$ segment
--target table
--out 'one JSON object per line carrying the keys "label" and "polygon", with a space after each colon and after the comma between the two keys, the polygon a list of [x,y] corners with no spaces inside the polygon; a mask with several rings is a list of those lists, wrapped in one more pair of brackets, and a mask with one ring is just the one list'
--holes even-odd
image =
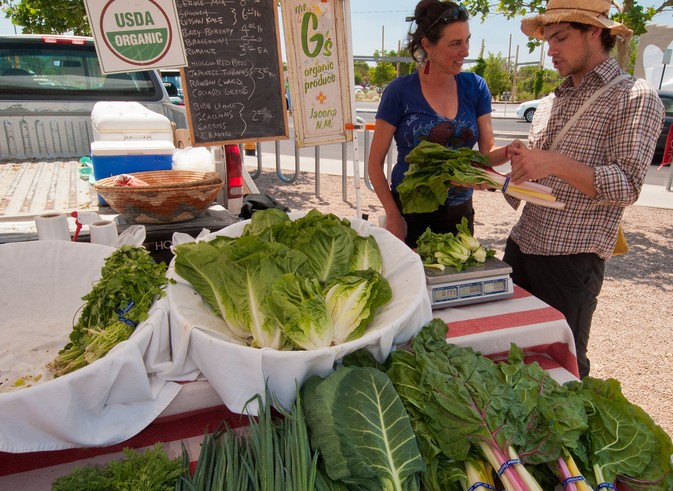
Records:
{"label": "table", "polygon": [[557,382],[562,383],[579,378],[573,334],[563,314],[515,284],[513,296],[508,299],[435,310],[434,315],[448,323],[447,341],[464,347],[468,346],[495,360],[503,360],[507,358],[511,343],[515,343],[524,350],[525,363],[539,362],[540,366],[548,371]]}
{"label": "table", "polygon": [[[150,426],[129,440],[110,447],[76,449],[20,454],[0,453],[0,489],[14,489],[49,490],[53,481],[58,477],[68,474],[73,468],[91,464],[102,464],[122,457],[122,449],[126,447],[141,449],[151,446],[156,442],[163,442],[169,455],[179,457],[184,443],[193,459],[198,457],[200,443],[205,430],[213,431],[224,419],[233,427],[247,425],[247,419],[228,410],[206,380],[186,383],[172,404]],[[515,286],[512,298],[471,305],[438,309],[433,312],[434,316],[446,321],[449,329],[447,341],[462,346],[469,346],[495,360],[506,358],[512,342],[524,349],[526,362],[537,362],[560,383],[579,378],[572,333],[562,314],[526,291]]]}

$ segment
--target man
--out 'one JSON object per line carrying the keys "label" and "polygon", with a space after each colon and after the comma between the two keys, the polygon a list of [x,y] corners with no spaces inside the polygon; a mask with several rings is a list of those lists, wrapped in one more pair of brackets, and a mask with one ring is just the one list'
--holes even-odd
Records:
{"label": "man", "polygon": [[[554,66],[565,79],[554,92],[540,103],[530,128],[527,148],[520,140],[510,145],[512,183],[534,180],[551,187],[558,201],[566,203],[562,210],[526,204],[507,241],[504,259],[513,269],[512,278],[514,282],[562,312],[573,330],[581,378],[588,376],[590,368],[587,351],[591,322],[604,276],[605,260],[612,255],[624,209],[637,200],[663,124],[664,110],[656,92],[646,81],[627,76],[609,85],[612,80],[625,74],[609,54],[618,36],[627,38],[633,33],[623,25],[607,18],[611,3],[607,0],[584,0],[581,10],[575,0],[550,0],[545,13],[521,20],[523,34],[545,40]],[[588,99],[597,91],[604,91],[567,126],[565,135],[560,131]],[[520,202],[507,198],[516,209]],[[552,141],[562,134],[551,150]]]}

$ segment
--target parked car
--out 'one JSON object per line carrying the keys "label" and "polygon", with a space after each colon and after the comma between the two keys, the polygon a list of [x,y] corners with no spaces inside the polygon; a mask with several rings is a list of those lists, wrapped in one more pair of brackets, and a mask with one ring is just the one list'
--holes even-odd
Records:
{"label": "parked car", "polygon": [[97,101],[136,101],[156,112],[164,115],[179,128],[187,128],[186,108],[172,103],[158,72],[154,69],[106,75],[102,73],[93,38],[76,36],[26,35],[0,35],[0,117],[3,122],[0,132],[0,159],[54,158],[79,157],[90,154],[90,146],[93,136],[90,112]]}
{"label": "parked car", "polygon": [[516,113],[518,117],[525,119],[528,122],[532,122],[534,114],[541,100],[537,99],[522,103],[518,107]]}
{"label": "parked car", "polygon": [[181,75],[179,69],[161,69],[160,71],[161,77],[170,99],[175,104],[184,105],[184,100]]}
{"label": "parked car", "polygon": [[673,92],[669,91],[658,91],[659,95],[665,107],[665,123],[661,134],[658,139],[653,159],[651,164],[658,165],[662,162],[665,149],[665,145],[668,133],[673,123]]}

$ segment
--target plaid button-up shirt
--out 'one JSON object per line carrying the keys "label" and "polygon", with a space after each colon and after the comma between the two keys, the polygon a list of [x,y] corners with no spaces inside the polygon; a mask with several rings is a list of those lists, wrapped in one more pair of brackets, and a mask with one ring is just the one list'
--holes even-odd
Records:
{"label": "plaid button-up shirt", "polygon": [[[663,127],[664,108],[655,90],[644,80],[631,77],[612,86],[586,110],[558,144],[555,151],[594,168],[594,186],[598,195],[593,199],[554,175],[546,177],[539,182],[551,187],[558,201],[565,203],[565,208],[560,210],[529,204],[524,205],[519,221],[513,228],[511,236],[524,253],[540,255],[565,255],[581,253],[594,253],[604,259],[612,255],[624,208],[637,200],[654,151],[657,139]],[[623,73],[614,59],[610,58],[598,66],[584,78],[579,87],[574,88],[570,77],[558,86],[554,94],[544,98],[538,107],[529,132],[528,147],[548,150],[554,138],[570,118],[593,93],[612,79]],[[516,209],[518,201],[508,196],[508,200]]]}

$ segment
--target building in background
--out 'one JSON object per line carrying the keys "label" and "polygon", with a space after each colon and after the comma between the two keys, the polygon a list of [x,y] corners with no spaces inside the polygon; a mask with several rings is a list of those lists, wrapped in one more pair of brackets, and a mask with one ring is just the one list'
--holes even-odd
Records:
{"label": "building in background", "polygon": [[[634,76],[646,79],[654,88],[669,91],[673,91],[673,65],[671,62],[671,51],[673,51],[673,26],[654,24],[648,24],[646,33],[640,36],[637,56],[634,71]],[[667,64],[663,63],[667,60]]]}

